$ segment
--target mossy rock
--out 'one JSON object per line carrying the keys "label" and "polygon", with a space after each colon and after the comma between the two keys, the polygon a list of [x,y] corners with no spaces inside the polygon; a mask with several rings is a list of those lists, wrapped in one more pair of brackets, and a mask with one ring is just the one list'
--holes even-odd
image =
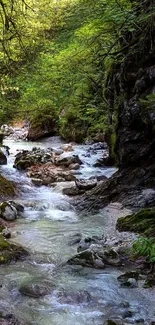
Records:
{"label": "mossy rock", "polygon": [[5,201],[1,203],[0,206],[0,217],[5,220],[10,221],[12,221],[16,219],[17,217],[17,210],[13,204],[12,205],[10,201]]}
{"label": "mossy rock", "polygon": [[15,196],[16,192],[15,194],[15,185],[10,181],[6,179],[0,175],[0,199],[4,199],[3,198]]}
{"label": "mossy rock", "polygon": [[145,235],[145,236],[155,238],[155,208],[147,208],[140,210],[138,213],[119,218],[117,222],[116,228],[120,231],[127,231],[136,232]]}
{"label": "mossy rock", "polygon": [[24,170],[31,166],[32,165],[32,161],[27,159],[23,160],[25,159],[21,160],[23,159],[20,160],[16,162],[15,160],[15,167],[19,170]]}
{"label": "mossy rock", "polygon": [[2,234],[0,234],[0,264],[4,264],[9,263],[12,261],[20,260],[27,256],[28,254],[28,252],[24,249],[21,247],[16,245],[9,242],[4,238]]}

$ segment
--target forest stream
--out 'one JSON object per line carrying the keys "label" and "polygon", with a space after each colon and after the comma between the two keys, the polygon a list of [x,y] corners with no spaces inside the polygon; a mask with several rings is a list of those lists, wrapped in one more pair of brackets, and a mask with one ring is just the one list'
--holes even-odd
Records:
{"label": "forest stream", "polygon": [[[58,137],[51,137],[38,142],[33,142],[5,140],[4,144],[10,146],[10,154],[7,165],[1,166],[1,174],[8,179],[16,182],[20,190],[20,197],[16,200],[25,206],[24,217],[16,220],[11,228],[11,241],[21,245],[29,251],[30,255],[25,261],[21,261],[7,265],[2,265],[0,269],[0,311],[13,314],[18,319],[28,324],[43,325],[103,325],[105,320],[115,318],[120,319],[124,318],[125,323],[140,323],[144,321],[149,324],[155,320],[155,293],[153,289],[147,289],[140,286],[136,288],[122,288],[116,277],[128,270],[124,267],[107,267],[103,269],[98,269],[79,266],[66,265],[65,262],[77,252],[77,245],[70,244],[72,238],[79,233],[83,238],[95,235],[103,235],[116,238],[120,236],[119,232],[115,230],[116,218],[129,214],[129,210],[122,208],[120,204],[114,203],[94,214],[88,214],[76,212],[73,202],[68,196],[61,194],[64,184],[60,183],[53,187],[42,186],[38,187],[32,184],[31,180],[25,173],[13,168],[14,159],[18,151],[25,149],[30,150],[34,147],[46,148],[50,147],[57,148],[61,146],[62,140]],[[92,176],[105,176],[109,177],[115,172],[115,168],[105,168],[93,167],[98,158],[103,154],[103,150],[99,150],[94,155],[86,156],[89,145],[74,145],[74,153],[78,155],[83,163],[80,168],[80,177],[88,179]],[[20,293],[19,288],[23,282],[34,279],[42,283],[46,282],[51,290],[46,296],[37,298],[29,297]],[[132,239],[136,235],[121,233],[121,237]]]}

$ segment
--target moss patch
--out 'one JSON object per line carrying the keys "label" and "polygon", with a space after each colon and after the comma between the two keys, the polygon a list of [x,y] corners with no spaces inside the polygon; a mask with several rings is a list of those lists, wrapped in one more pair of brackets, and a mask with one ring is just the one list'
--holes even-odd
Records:
{"label": "moss patch", "polygon": [[13,244],[9,242],[4,238],[2,234],[0,234],[0,264],[3,264],[22,259],[28,255],[27,251],[26,251],[21,247]]}
{"label": "moss patch", "polygon": [[152,237],[155,238],[155,208],[147,208],[139,211],[138,213],[124,217],[118,219],[116,227],[119,231],[131,231],[143,234],[148,237]]}
{"label": "moss patch", "polygon": [[2,176],[0,174],[0,200],[7,197],[11,197],[15,195],[15,185],[10,181],[6,179]]}

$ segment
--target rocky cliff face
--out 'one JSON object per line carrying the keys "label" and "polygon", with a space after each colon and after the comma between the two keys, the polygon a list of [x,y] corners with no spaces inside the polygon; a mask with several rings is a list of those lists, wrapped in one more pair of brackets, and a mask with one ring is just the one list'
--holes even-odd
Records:
{"label": "rocky cliff face", "polygon": [[[127,206],[134,207],[147,207],[155,205],[155,103],[155,22],[154,17],[151,22],[148,17],[142,24],[140,28],[132,33],[128,32],[122,36],[123,41],[121,54],[124,60],[119,60],[114,66],[112,71],[107,79],[106,90],[106,95],[110,108],[110,120],[112,124],[110,129],[113,131],[109,142],[110,148],[110,161],[114,158],[119,168],[118,172],[109,180],[99,185],[90,193],[88,193],[84,199],[82,207],[93,208],[100,208],[112,201],[119,201]],[[145,0],[141,6],[141,10],[137,11],[137,19],[147,13],[150,13],[152,1]],[[115,143],[111,140],[113,136]],[[149,100],[146,96],[150,96]]]}
{"label": "rocky cliff face", "polygon": [[115,155],[118,163],[121,168],[135,166],[139,166],[146,162],[152,163],[155,157],[155,104],[149,102],[149,100],[144,102],[147,95],[154,96],[154,103],[155,101],[155,20],[153,14],[152,0],[145,0],[137,10],[137,19],[139,26],[133,33],[129,32],[122,35],[121,53],[123,58],[122,62],[116,64],[111,75],[109,77],[107,81],[107,96],[109,101],[111,113],[112,112],[117,115],[116,136],[116,140],[114,148]]}
{"label": "rocky cliff face", "polygon": [[123,98],[122,102],[118,108],[118,118],[116,132],[116,141],[114,150],[120,167],[125,167],[133,165],[138,166],[151,159],[150,164],[155,157],[155,108],[146,107],[141,101],[148,95],[152,95],[155,91],[155,49],[153,49],[151,54],[149,47],[147,50],[149,57],[146,52],[140,62],[135,65],[133,56],[133,66],[126,62],[124,67],[120,65],[120,72],[114,74],[112,82],[116,94],[117,91],[117,96],[122,96]]}

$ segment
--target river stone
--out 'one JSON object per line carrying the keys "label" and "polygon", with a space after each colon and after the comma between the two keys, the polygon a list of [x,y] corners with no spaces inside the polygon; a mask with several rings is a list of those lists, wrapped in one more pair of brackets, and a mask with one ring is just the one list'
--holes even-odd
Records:
{"label": "river stone", "polygon": [[134,278],[130,278],[125,282],[121,283],[121,287],[133,288],[137,288],[138,286],[137,282]]}
{"label": "river stone", "polygon": [[61,166],[69,167],[71,164],[80,164],[78,165],[82,164],[82,163],[79,157],[77,156],[79,155],[73,155],[71,156],[63,157],[59,157],[56,161],[56,165]]}
{"label": "river stone", "polygon": [[69,165],[69,169],[74,170],[78,170],[80,168],[80,164],[78,163],[73,164]]}
{"label": "river stone", "polygon": [[24,206],[20,203],[10,200],[8,202],[13,206],[15,207],[18,212],[24,212]]}
{"label": "river stone", "polygon": [[22,284],[21,285],[19,289],[20,293],[22,293],[22,294],[30,297],[37,298],[47,295],[51,292],[51,290],[47,284],[43,283],[40,283],[38,280],[37,283],[34,279],[34,281],[28,281]]}
{"label": "river stone", "polygon": [[80,265],[86,267],[102,268],[102,270],[105,266],[104,262],[102,260],[94,250],[93,252],[90,248],[84,251],[83,251],[69,259],[67,263],[72,265]]}
{"label": "river stone", "polygon": [[22,151],[18,153],[15,157],[14,167],[20,170],[24,170],[28,168],[29,167],[36,165],[42,165],[46,163],[52,163],[54,162],[54,158],[53,155],[54,155],[52,147],[44,150],[45,149],[42,149],[34,147],[31,151],[25,150]]}
{"label": "river stone", "polygon": [[136,280],[138,280],[139,276],[139,272],[137,271],[130,271],[128,272],[127,272],[123,274],[122,273],[119,277],[118,275],[118,279],[117,277],[118,281],[122,282],[126,282],[130,277],[130,279],[133,278]]}
{"label": "river stone", "polygon": [[43,181],[41,179],[37,178],[31,178],[32,183],[37,186],[39,186],[43,185]]}
{"label": "river stone", "polygon": [[53,149],[53,151],[56,155],[60,155],[63,154],[64,150],[60,149]]}
{"label": "river stone", "polygon": [[79,195],[85,193],[85,191],[83,190],[79,190],[74,184],[72,187],[64,188],[62,191],[62,192],[64,195],[73,196]]}
{"label": "river stone", "polygon": [[74,150],[72,144],[68,143],[70,144],[64,144],[59,148],[62,149],[63,151],[70,152],[68,151],[73,151]]}
{"label": "river stone", "polygon": [[85,304],[91,301],[92,299],[91,295],[85,290],[79,290],[76,292],[63,292],[63,291],[58,293],[58,296],[60,303],[65,304],[71,304],[76,305],[81,304]]}
{"label": "river stone", "polygon": [[104,237],[105,236],[94,236],[90,237],[87,237],[83,240],[81,240],[77,249],[77,251],[78,253],[87,249],[93,244],[95,244],[104,245],[106,240]]}
{"label": "river stone", "polygon": [[106,264],[107,265],[116,266],[120,266],[122,265],[121,258],[120,258],[118,253],[112,248],[108,247],[104,247],[101,245],[95,244],[91,244],[88,249],[85,250],[80,252],[73,257],[67,262],[70,264],[75,264],[84,266],[88,266],[98,268],[104,268]]}
{"label": "river stone", "polygon": [[1,203],[0,206],[0,217],[8,221],[12,221],[16,219],[17,217],[17,210],[9,201],[5,201]]}
{"label": "river stone", "polygon": [[76,180],[75,183],[76,185],[79,190],[83,190],[85,191],[89,190],[93,188],[97,185],[97,179],[88,180],[84,180],[80,179],[81,180]]}

